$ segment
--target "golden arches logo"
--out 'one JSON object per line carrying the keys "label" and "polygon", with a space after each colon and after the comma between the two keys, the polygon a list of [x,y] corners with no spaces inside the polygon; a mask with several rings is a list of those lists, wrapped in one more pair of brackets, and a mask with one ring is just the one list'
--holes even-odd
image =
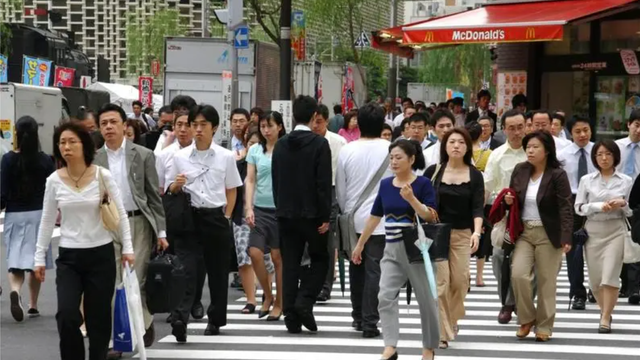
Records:
{"label": "golden arches logo", "polygon": [[430,31],[425,34],[424,42],[428,42],[429,43],[434,41],[434,33]]}
{"label": "golden arches logo", "polygon": [[527,27],[526,33],[525,35],[526,39],[535,39],[536,35],[535,32],[535,28],[531,27],[529,27],[528,29]]}

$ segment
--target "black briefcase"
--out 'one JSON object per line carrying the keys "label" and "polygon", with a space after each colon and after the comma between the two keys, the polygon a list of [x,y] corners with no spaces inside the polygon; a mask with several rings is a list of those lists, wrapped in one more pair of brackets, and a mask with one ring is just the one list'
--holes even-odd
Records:
{"label": "black briefcase", "polygon": [[[434,241],[429,250],[430,259],[435,261],[444,260],[448,260],[449,256],[449,252],[451,229],[452,229],[451,224],[443,223],[437,223],[433,224],[423,223],[422,226],[426,236]],[[416,226],[402,230],[402,235],[407,255],[410,263],[419,263],[424,262],[422,254],[420,250],[415,244],[418,238],[418,230]]]}
{"label": "black briefcase", "polygon": [[190,198],[190,195],[184,191],[181,191],[175,194],[167,192],[162,196],[163,205],[165,214],[167,233],[170,234],[181,234],[187,232],[192,232],[194,229],[193,217]]}
{"label": "black briefcase", "polygon": [[176,255],[161,253],[151,260],[148,266],[146,281],[145,285],[147,306],[151,314],[162,313],[168,313],[174,310],[182,300],[186,292],[186,271]]}

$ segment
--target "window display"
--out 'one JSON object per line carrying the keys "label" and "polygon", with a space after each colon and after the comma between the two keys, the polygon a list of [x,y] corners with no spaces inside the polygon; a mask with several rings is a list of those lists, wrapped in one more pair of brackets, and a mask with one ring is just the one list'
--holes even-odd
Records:
{"label": "window display", "polygon": [[626,122],[632,110],[636,108],[640,108],[640,76],[599,76],[595,95],[597,110],[596,108],[597,117],[596,122],[597,130],[597,134],[607,137],[621,138],[627,135],[627,131]]}

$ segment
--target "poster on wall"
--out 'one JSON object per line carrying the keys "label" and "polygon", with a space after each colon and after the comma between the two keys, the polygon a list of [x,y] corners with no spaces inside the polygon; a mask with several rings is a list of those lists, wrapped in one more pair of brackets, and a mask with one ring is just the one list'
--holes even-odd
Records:
{"label": "poster on wall", "polygon": [[8,82],[8,66],[7,59],[4,55],[0,55],[0,83],[4,83]]}
{"label": "poster on wall", "polygon": [[527,83],[527,75],[526,71],[503,71],[498,72],[497,91],[497,108],[496,112],[499,120],[502,116],[507,110],[512,108],[511,100],[515,95],[520,94],[526,95]]}
{"label": "poster on wall", "polygon": [[355,105],[354,104],[354,81],[353,70],[351,66],[345,65],[345,73],[343,85],[342,100],[342,105],[344,114],[345,113],[352,109]]}
{"label": "poster on wall", "polygon": [[271,103],[271,109],[278,112],[282,115],[285,128],[286,132],[289,133],[291,132],[293,127],[292,110],[292,101],[285,101],[273,100]]}
{"label": "poster on wall", "polygon": [[51,61],[27,56],[23,56],[23,83],[29,85],[44,86],[48,86],[50,81],[50,73],[52,62]]}
{"label": "poster on wall", "polygon": [[71,68],[63,67],[55,65],[55,69],[54,86],[59,87],[72,87],[74,82],[75,74],[75,69]]}
{"label": "poster on wall", "polygon": [[222,96],[223,96],[221,116],[223,120],[221,129],[222,141],[229,141],[231,136],[231,122],[232,88],[232,71],[222,71]]}
{"label": "poster on wall", "polygon": [[604,76],[598,78],[597,86],[597,90],[595,94],[597,119],[596,120],[597,132],[601,134],[609,134],[626,130],[626,122],[624,117],[626,104],[626,92],[627,86],[626,82],[627,78],[623,77]]}
{"label": "poster on wall", "polygon": [[139,99],[142,103],[145,108],[153,105],[153,77],[139,77]]}

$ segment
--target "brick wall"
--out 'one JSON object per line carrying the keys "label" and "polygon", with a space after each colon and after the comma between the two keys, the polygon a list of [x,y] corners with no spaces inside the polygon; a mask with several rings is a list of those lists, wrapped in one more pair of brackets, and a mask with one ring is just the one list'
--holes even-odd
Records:
{"label": "brick wall", "polygon": [[278,99],[279,94],[280,74],[279,47],[275,45],[266,43],[259,43],[257,48],[256,59],[256,106],[260,107],[265,110],[270,109],[272,100]]}

